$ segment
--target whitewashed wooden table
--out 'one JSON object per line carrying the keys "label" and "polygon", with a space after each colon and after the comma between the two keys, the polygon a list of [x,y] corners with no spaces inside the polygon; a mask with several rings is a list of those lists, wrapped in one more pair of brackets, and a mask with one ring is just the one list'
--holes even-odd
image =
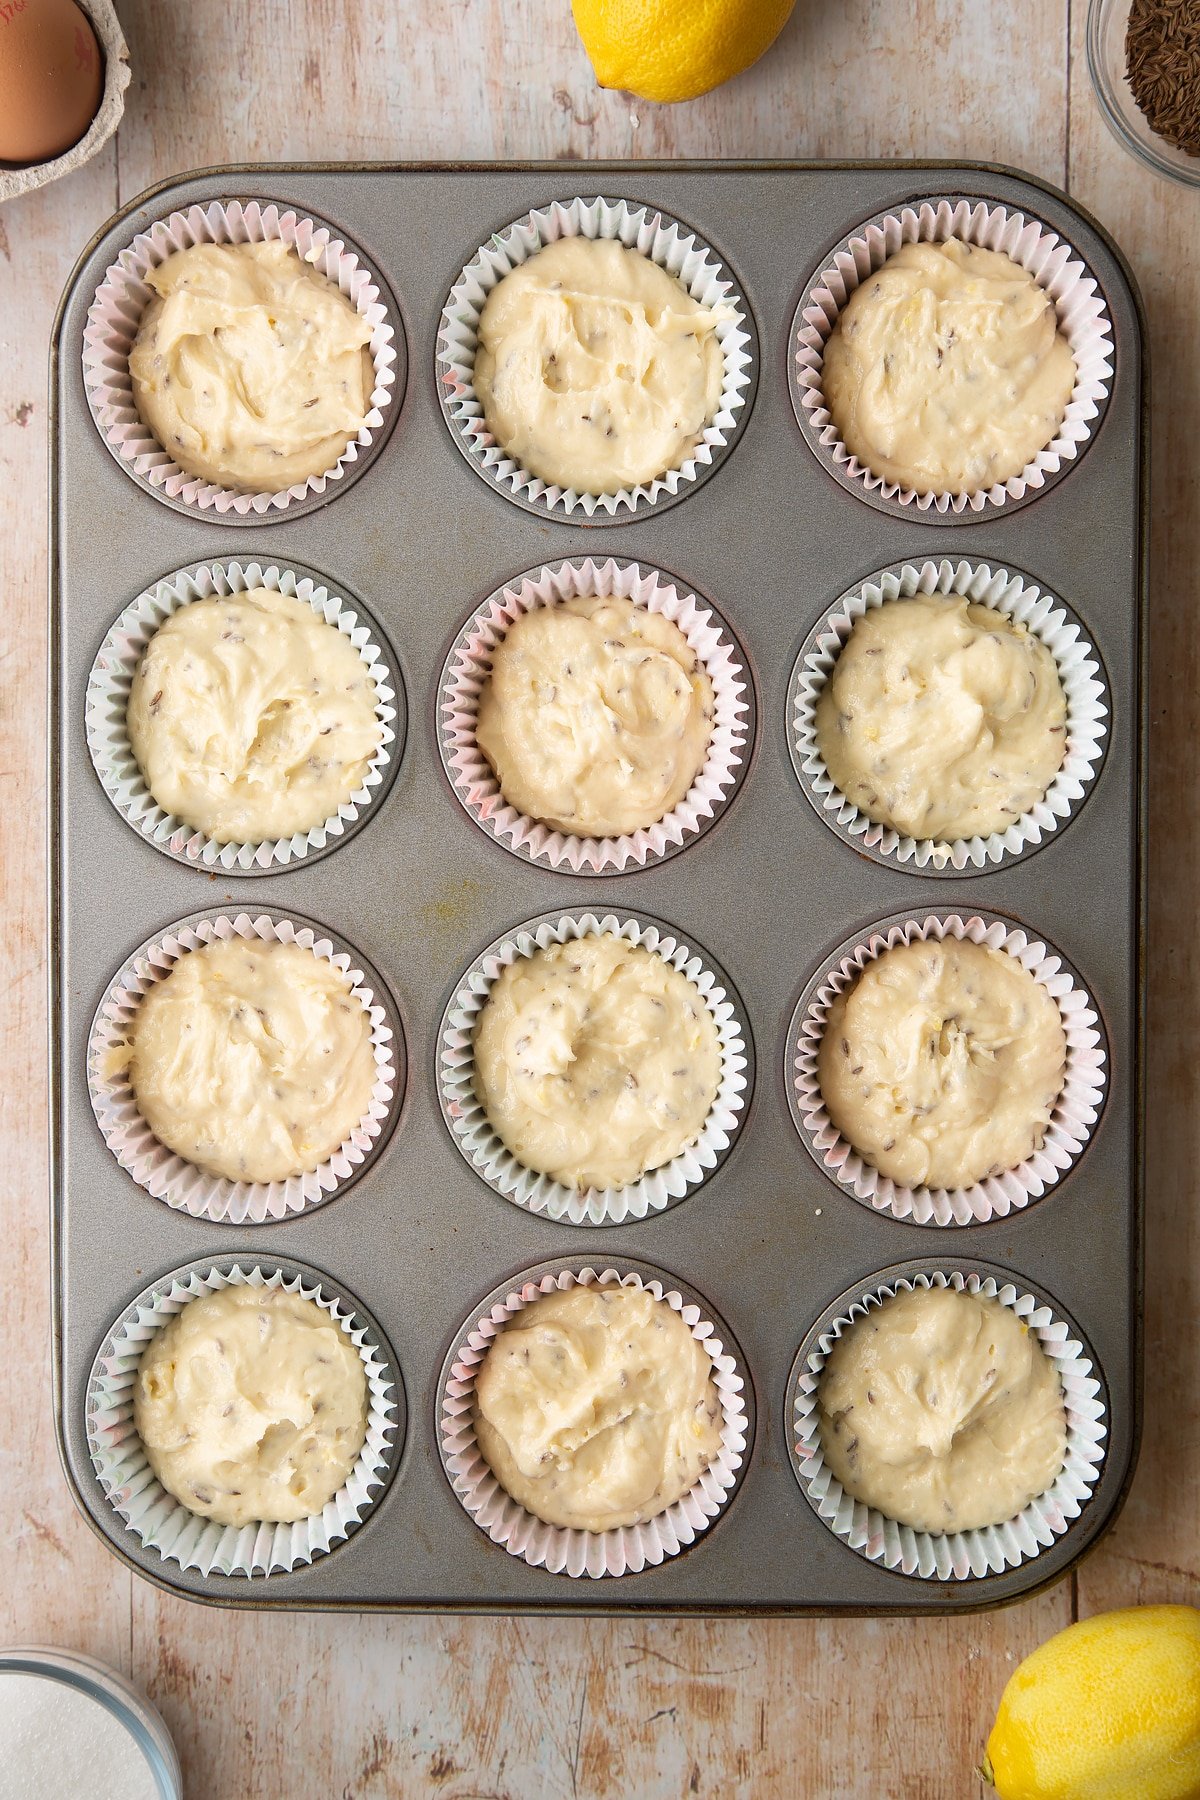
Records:
{"label": "whitewashed wooden table", "polygon": [[[1200,955],[1196,941],[1200,814],[1200,581],[1200,359],[1200,198],[1139,171],[1109,136],[1092,101],[1084,56],[1085,0],[804,0],[767,60],[725,89],[689,106],[663,109],[597,90],[562,0],[262,0],[250,8],[213,0],[118,0],[135,70],[119,138],[76,177],[0,208],[0,533],[2,873],[8,988],[0,1019],[0,1231],[9,1273],[0,1319],[0,1528],[8,1556],[0,1594],[0,1642],[50,1641],[101,1655],[137,1680],[162,1709],[182,1752],[189,1800],[530,1800],[755,1796],[810,1800],[953,1800],[982,1791],[971,1771],[1012,1663],[1073,1616],[1136,1600],[1200,1601],[1200,1225],[1195,1162],[1200,1146]],[[1146,1404],[1141,1468],[1119,1524],[1075,1576],[1011,1610],[948,1622],[625,1623],[222,1614],[171,1598],[130,1576],[77,1517],[56,1459],[51,1414],[45,1129],[46,351],[53,308],[76,254],[109,213],[151,183],[198,165],[259,160],[627,157],[974,157],[1016,164],[1067,188],[1117,236],[1140,280],[1150,319],[1153,405],[1151,929]]]}

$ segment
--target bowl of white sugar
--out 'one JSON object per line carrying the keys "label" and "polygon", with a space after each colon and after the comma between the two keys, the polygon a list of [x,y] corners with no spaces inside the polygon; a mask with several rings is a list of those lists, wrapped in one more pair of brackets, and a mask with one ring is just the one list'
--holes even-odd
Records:
{"label": "bowl of white sugar", "polygon": [[0,1650],[0,1800],[64,1800],[65,1796],[86,1795],[89,1800],[182,1800],[182,1776],[173,1742],[159,1713],[123,1676],[84,1654],[37,1647]]}

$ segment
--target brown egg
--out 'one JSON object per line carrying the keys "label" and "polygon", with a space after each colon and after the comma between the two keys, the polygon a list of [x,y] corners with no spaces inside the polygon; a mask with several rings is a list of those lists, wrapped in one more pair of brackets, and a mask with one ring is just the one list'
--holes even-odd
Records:
{"label": "brown egg", "polygon": [[68,149],[85,134],[101,103],[104,64],[92,25],[74,0],[0,0],[0,160],[24,165],[48,160]]}

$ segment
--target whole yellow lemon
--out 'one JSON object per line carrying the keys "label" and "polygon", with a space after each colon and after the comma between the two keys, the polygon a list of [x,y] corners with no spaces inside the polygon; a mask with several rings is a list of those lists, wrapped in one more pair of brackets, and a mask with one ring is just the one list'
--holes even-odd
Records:
{"label": "whole yellow lemon", "polygon": [[704,94],[747,68],[769,48],[793,11],[794,0],[572,0],[576,25],[601,87],[624,89],[650,101],[679,102]]}
{"label": "whole yellow lemon", "polygon": [[992,1781],[1001,1800],[1200,1800],[1200,1610],[1180,1604],[1129,1608],[1095,1616],[1074,1624],[1049,1639],[1018,1666],[1005,1689],[987,1748],[983,1775]]}

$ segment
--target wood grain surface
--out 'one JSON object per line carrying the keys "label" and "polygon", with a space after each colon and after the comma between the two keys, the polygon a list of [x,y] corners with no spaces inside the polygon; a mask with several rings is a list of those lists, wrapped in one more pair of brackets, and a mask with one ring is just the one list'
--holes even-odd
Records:
{"label": "wood grain surface", "polygon": [[[118,0],[135,71],[118,140],[77,176],[0,208],[0,542],[3,565],[2,874],[9,999],[0,1016],[0,1232],[12,1271],[0,1319],[0,1511],[9,1563],[0,1591],[0,1642],[53,1642],[94,1652],[130,1673],[160,1706],[181,1748],[189,1800],[509,1800],[758,1796],[805,1800],[950,1800],[983,1792],[972,1770],[1012,1664],[1075,1614],[1138,1600],[1200,1600],[1200,1213],[1193,1176],[1200,1144],[1195,1018],[1200,994],[1194,911],[1200,841],[1200,702],[1196,640],[1200,384],[1194,325],[1200,310],[1200,198],[1140,171],[1108,134],[1092,99],[1084,57],[1085,0],[801,0],[776,49],[754,70],[696,104],[662,109],[597,89],[562,0],[265,0],[243,7],[212,0]],[[259,1616],[202,1610],[132,1579],[77,1517],[56,1459],[50,1401],[46,1168],[44,818],[45,814],[46,350],[54,305],[78,251],[113,208],[161,178],[207,163],[307,158],[676,157],[960,156],[1008,161],[1067,187],[1111,229],[1133,262],[1150,313],[1153,373],[1152,804],[1146,1426],[1140,1471],[1120,1523],[1074,1578],[1010,1610],[951,1622],[628,1623]]]}

